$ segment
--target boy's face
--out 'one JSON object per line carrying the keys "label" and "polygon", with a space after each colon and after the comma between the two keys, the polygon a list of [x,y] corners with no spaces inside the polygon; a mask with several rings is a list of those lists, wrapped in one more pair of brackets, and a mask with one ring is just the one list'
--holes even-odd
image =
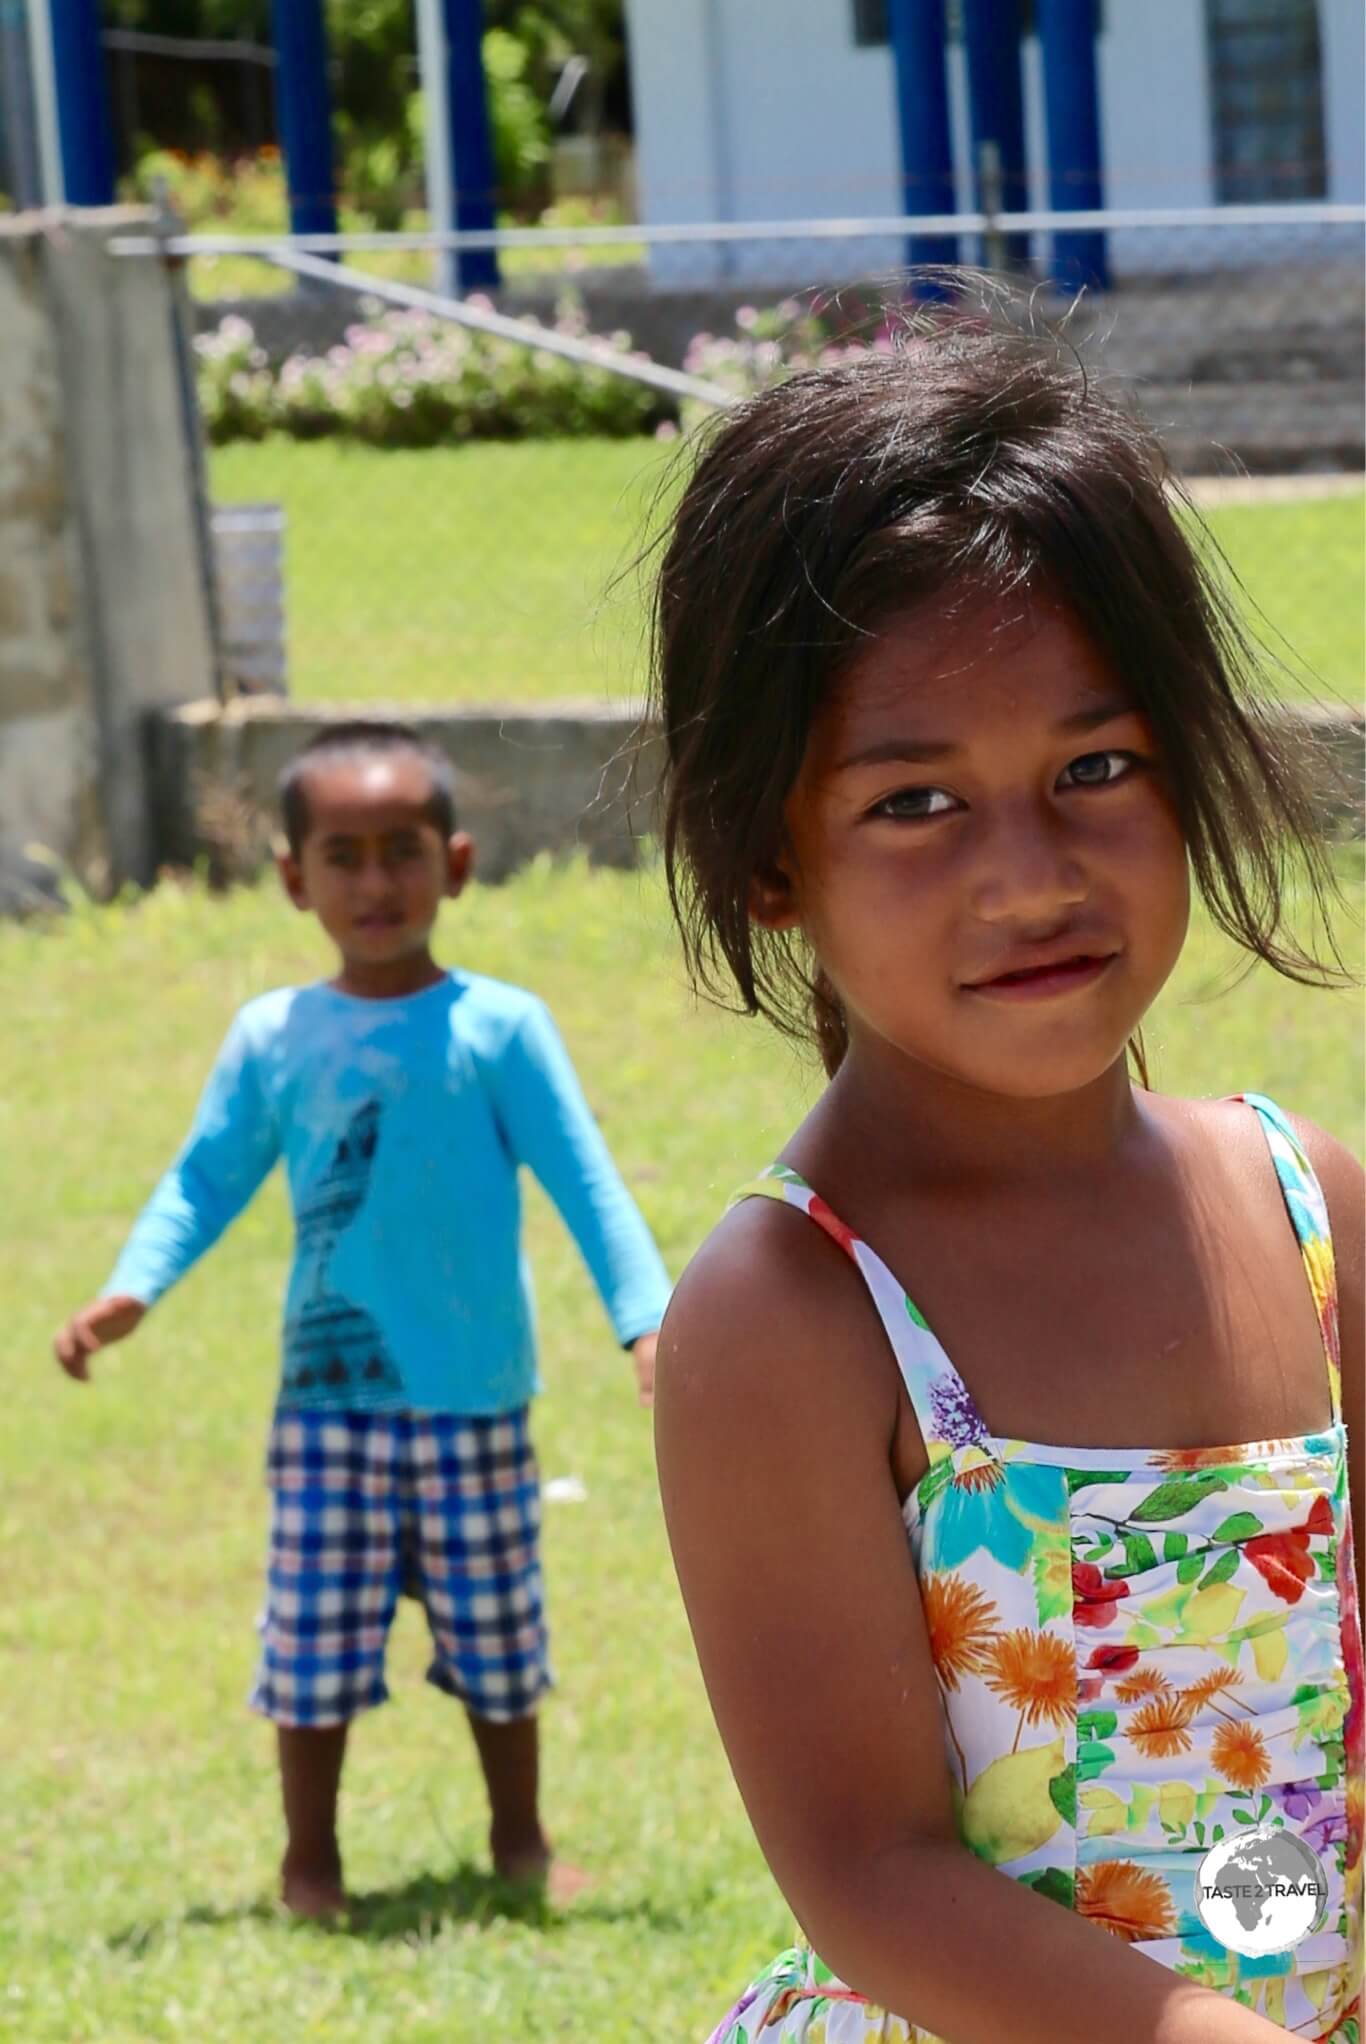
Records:
{"label": "boy's face", "polygon": [[443,898],[460,894],[472,864],[473,842],[462,832],[446,840],[431,817],[432,779],[420,756],[399,753],[321,763],[307,772],[304,786],[308,826],[298,852],[280,858],[281,877],[294,906],[314,912],[345,960],[374,967],[394,963],[426,950]]}

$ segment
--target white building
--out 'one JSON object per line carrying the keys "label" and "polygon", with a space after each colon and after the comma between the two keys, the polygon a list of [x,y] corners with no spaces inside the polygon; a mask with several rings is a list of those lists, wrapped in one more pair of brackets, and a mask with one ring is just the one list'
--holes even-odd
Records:
{"label": "white building", "polygon": [[[894,26],[898,0],[627,0],[642,219],[649,223],[900,216],[911,209],[898,105],[899,67],[909,61]],[[1166,208],[1278,200],[1363,201],[1366,14],[1361,0],[1095,0],[1094,92],[1104,204],[1116,208]],[[1046,208],[1050,192],[1044,70],[1036,21],[1051,0],[980,0],[979,13],[1018,24],[1024,155],[1014,201]],[[965,0],[948,0],[942,36],[951,180],[958,211],[972,207],[981,106],[973,104],[964,44]],[[1183,268],[1289,253],[1285,239],[1261,228],[1246,234],[1166,236],[1160,255],[1153,230],[1109,237],[1114,268]],[[784,258],[773,242],[765,250],[656,249],[655,273],[700,282],[730,274],[798,277],[813,268],[813,244],[790,246]],[[885,241],[851,250],[846,273],[897,262],[904,243]],[[1336,248],[1360,249],[1360,230],[1349,228],[1337,236]],[[941,0],[899,0],[931,11],[939,23]]]}

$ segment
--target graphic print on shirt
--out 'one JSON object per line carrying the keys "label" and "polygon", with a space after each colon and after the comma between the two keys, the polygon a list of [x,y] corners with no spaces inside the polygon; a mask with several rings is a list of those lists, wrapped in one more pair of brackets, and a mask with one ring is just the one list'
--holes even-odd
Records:
{"label": "graphic print on shirt", "polygon": [[381,1106],[372,1099],[354,1114],[343,1132],[328,1170],[297,1210],[297,1259],[303,1304],[286,1319],[282,1402],[287,1406],[390,1405],[403,1396],[403,1381],[386,1348],[380,1329],[367,1312],[329,1287],[330,1264],[339,1238],[356,1218],[365,1202],[380,1134]]}

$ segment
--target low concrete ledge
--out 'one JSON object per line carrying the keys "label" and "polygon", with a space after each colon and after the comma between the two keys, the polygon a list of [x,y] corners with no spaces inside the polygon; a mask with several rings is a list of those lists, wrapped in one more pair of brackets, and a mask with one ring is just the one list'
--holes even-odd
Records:
{"label": "low concrete ledge", "polygon": [[[185,867],[204,857],[224,874],[248,872],[266,856],[273,825],[275,783],[287,759],[317,731],[367,712],[400,716],[447,752],[455,770],[460,822],[477,840],[479,876],[499,882],[540,853],[586,852],[593,863],[630,867],[653,826],[663,744],[656,729],[641,730],[639,706],[558,703],[543,710],[507,707],[448,709],[388,705],[320,707],[257,696],[230,703],[198,702],[154,714],[149,733],[158,864]],[[1324,828],[1336,837],[1361,837],[1364,832],[1363,779],[1366,762],[1366,718],[1345,705],[1286,706],[1283,715],[1289,745],[1306,748]]]}
{"label": "low concrete ledge", "polygon": [[204,857],[224,872],[247,872],[264,857],[274,825],[276,781],[292,754],[324,727],[368,714],[400,717],[445,751],[455,770],[459,821],[477,839],[477,875],[498,882],[539,854],[586,851],[591,863],[627,867],[637,862],[639,839],[651,829],[653,792],[661,775],[660,740],[638,737],[640,706],[560,702],[541,710],[495,706],[454,710],[395,704],[311,706],[272,697],[249,697],[230,702],[196,701],[150,719],[150,748],[158,864],[187,866]]}

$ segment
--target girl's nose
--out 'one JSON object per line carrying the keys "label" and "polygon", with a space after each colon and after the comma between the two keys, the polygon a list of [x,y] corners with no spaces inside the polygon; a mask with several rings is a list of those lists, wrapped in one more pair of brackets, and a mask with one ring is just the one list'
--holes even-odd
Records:
{"label": "girl's nose", "polygon": [[1065,822],[1052,811],[1032,804],[1000,812],[988,824],[981,837],[973,902],[975,913],[986,922],[1044,923],[1085,901],[1089,892],[1088,875]]}

